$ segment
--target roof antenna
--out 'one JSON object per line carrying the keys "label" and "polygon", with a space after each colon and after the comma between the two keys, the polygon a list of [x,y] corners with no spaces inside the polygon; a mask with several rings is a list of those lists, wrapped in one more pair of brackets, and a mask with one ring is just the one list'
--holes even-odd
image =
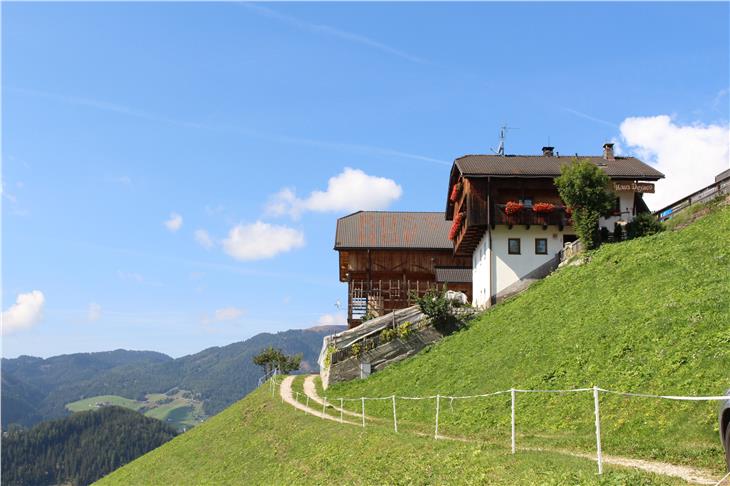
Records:
{"label": "roof antenna", "polygon": [[511,130],[518,129],[518,127],[510,127],[505,124],[500,127],[500,134],[499,136],[500,140],[498,148],[496,151],[490,147],[491,151],[500,156],[505,156],[505,138],[507,130]]}

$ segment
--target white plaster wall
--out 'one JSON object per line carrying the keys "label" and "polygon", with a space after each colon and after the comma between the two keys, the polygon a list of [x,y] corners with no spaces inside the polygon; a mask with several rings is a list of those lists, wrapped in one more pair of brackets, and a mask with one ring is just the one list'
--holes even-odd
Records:
{"label": "white plaster wall", "polygon": [[[562,249],[563,241],[563,232],[558,230],[557,227],[551,226],[544,230],[538,226],[531,226],[528,230],[523,226],[515,226],[511,229],[503,225],[498,225],[492,233],[492,241],[495,260],[495,282],[492,290],[497,294],[529,273],[550,260]],[[508,238],[521,238],[521,255],[515,255],[508,254]],[[535,254],[535,238],[546,238],[548,247],[546,255]]]}
{"label": "white plaster wall", "polygon": [[620,209],[623,213],[619,216],[613,216],[606,218],[601,218],[599,221],[599,226],[605,226],[609,231],[613,231],[615,223],[620,220],[622,221],[629,222],[633,220],[634,204],[634,191],[621,191],[616,193],[620,199]]}
{"label": "white plaster wall", "polygon": [[[551,260],[562,248],[564,231],[560,231],[552,225],[545,230],[540,226],[531,226],[528,230],[523,226],[514,225],[511,230],[505,225],[498,225],[492,232],[492,248],[489,248],[489,236],[486,232],[473,255],[473,305],[480,307],[485,307],[489,305],[490,297],[490,278],[494,279],[492,290],[495,295],[540,266]],[[508,238],[521,238],[521,255],[509,255],[508,250]],[[546,255],[535,254],[535,238],[547,238],[548,251]],[[495,267],[490,269],[490,263]],[[567,232],[572,234],[572,229]]]}
{"label": "white plaster wall", "polygon": [[486,307],[489,302],[490,257],[489,238],[488,232],[486,232],[483,237],[472,256],[473,261],[472,284],[473,285],[472,294],[473,305],[479,307]]}

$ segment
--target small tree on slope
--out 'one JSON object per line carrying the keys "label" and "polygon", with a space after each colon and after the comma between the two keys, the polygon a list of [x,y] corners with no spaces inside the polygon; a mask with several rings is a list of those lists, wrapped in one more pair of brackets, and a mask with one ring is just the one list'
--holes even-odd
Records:
{"label": "small tree on slope", "polygon": [[600,243],[598,225],[599,219],[611,209],[615,200],[615,195],[609,188],[609,178],[599,167],[587,160],[579,161],[575,160],[570,164],[563,165],[561,169],[561,175],[554,180],[555,184],[562,199],[574,211],[572,216],[577,234],[587,249],[595,249]]}
{"label": "small tree on slope", "polygon": [[286,373],[297,370],[299,369],[303,355],[301,353],[296,355],[290,356],[286,355],[282,350],[269,346],[253,357],[253,363],[263,367],[266,375],[275,368],[281,373]]}

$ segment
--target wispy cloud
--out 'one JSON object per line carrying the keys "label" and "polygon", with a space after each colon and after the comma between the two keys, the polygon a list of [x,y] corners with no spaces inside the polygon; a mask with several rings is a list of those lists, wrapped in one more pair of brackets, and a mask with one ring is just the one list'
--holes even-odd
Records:
{"label": "wispy cloud", "polygon": [[431,64],[428,60],[411,54],[378,41],[360,34],[353,33],[322,24],[318,24],[306,21],[257,4],[249,3],[239,3],[238,5],[242,6],[258,14],[278,21],[305,31],[337,38],[345,41],[362,45],[406,60],[414,63],[423,64]]}
{"label": "wispy cloud", "polygon": [[140,273],[127,271],[118,270],[117,275],[120,279],[127,282],[131,282],[142,285],[146,285],[158,287],[163,285],[160,282],[150,281]]}
{"label": "wispy cloud", "polygon": [[28,95],[48,99],[59,102],[101,110],[148,120],[192,128],[203,128],[202,124],[172,118],[123,105],[96,99],[55,93],[39,90],[23,88],[8,87],[3,89],[7,92]]}
{"label": "wispy cloud", "polygon": [[186,128],[231,133],[275,143],[283,144],[308,146],[338,151],[361,153],[374,155],[395,157],[428,162],[449,166],[450,162],[419,154],[411,153],[386,147],[372,145],[337,142],[304,137],[292,136],[269,132],[264,132],[240,126],[222,124],[200,123],[177,119],[113,103],[86,98],[53,93],[35,90],[14,88],[6,88],[5,91],[40,97],[64,103],[77,105],[137,118],[159,123],[163,123]]}
{"label": "wispy cloud", "polygon": [[591,115],[575,110],[571,108],[560,106],[559,108],[565,111],[581,118],[586,119],[591,121],[609,126],[613,128],[618,128],[619,125],[610,121],[595,117]]}

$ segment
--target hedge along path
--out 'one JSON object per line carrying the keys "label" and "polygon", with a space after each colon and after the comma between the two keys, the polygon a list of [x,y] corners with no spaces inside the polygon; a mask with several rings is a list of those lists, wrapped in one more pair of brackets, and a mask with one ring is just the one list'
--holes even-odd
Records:
{"label": "hedge along path", "polygon": [[[692,467],[640,459],[629,458],[603,454],[601,462],[617,466],[637,469],[652,473],[679,478],[689,483],[709,485],[726,485],[728,478],[713,478],[712,473]],[[314,381],[316,375],[309,375],[305,379],[303,388],[306,395],[312,400],[324,406],[324,400],[318,395]],[[339,412],[341,417],[325,416],[331,420],[340,421],[343,412],[359,419],[382,423],[382,419],[343,410],[327,400],[327,404]],[[676,400],[697,399],[718,399],[727,397],[683,397],[620,393],[602,389],[595,387],[602,392]],[[413,433],[419,436],[430,436],[436,439],[475,443],[480,441],[463,437],[451,437],[442,435],[437,432],[435,434]],[[590,391],[596,390],[587,388],[570,390],[513,390],[522,393],[568,393]],[[580,458],[595,460],[595,454],[581,453],[560,449],[553,450],[549,451]],[[457,397],[437,396],[442,399],[467,399],[513,392],[509,390],[480,395]],[[298,408],[317,416],[322,416],[321,412],[312,408],[305,407],[292,399],[293,404]],[[436,399],[437,395],[432,397],[397,397],[398,401],[402,399],[411,400]],[[542,448],[518,447],[517,449],[533,451],[547,451]],[[291,397],[291,383],[295,377],[288,377],[289,396]],[[363,426],[360,422],[346,421],[342,422],[357,426]],[[284,383],[282,382],[281,392],[284,393]],[[362,398],[352,399],[359,402]],[[333,401],[339,403],[339,398]],[[376,398],[385,399],[389,397]]]}

